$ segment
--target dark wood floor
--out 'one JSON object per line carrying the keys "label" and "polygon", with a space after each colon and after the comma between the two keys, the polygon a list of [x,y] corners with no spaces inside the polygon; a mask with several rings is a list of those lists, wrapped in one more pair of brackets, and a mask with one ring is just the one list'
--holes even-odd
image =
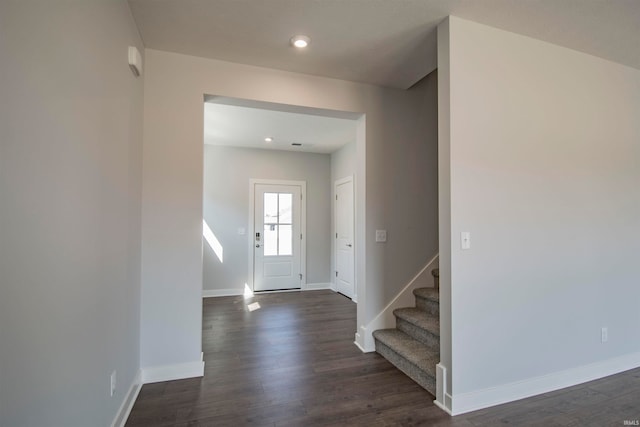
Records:
{"label": "dark wood floor", "polygon": [[[242,296],[204,299],[203,318],[203,348],[205,356],[205,377],[144,385],[127,422],[128,427],[151,426],[243,426],[482,426],[510,425],[569,426],[623,426],[625,420],[640,420],[640,369],[567,389],[452,418],[433,405],[433,397],[376,353],[362,354],[353,343],[356,326],[356,307],[351,301],[329,290],[260,295],[246,300]],[[247,305],[257,302],[261,307],[251,312]]]}

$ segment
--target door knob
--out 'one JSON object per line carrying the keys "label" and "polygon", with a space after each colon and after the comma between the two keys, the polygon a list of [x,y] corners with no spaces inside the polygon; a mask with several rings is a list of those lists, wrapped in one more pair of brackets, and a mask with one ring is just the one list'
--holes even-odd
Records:
{"label": "door knob", "polygon": [[352,244],[348,244],[345,246],[349,247],[352,247]]}
{"label": "door knob", "polygon": [[256,248],[260,248],[260,244],[256,244]]}

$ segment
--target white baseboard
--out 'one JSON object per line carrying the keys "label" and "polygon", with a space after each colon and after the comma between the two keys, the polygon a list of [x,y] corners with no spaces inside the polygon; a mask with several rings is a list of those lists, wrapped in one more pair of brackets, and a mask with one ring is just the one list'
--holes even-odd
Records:
{"label": "white baseboard", "polygon": [[[204,289],[202,292],[202,297],[205,298],[215,297],[234,296],[244,296],[244,289],[239,289],[231,288],[229,289]],[[333,289],[333,283],[307,283],[299,289],[284,290],[270,291],[261,291],[264,292],[290,292],[295,291],[318,290]]]}
{"label": "white baseboard", "polygon": [[372,334],[375,329],[373,330],[369,330],[371,329],[367,328],[366,327],[365,332],[361,333],[363,336],[363,351],[366,352],[375,352],[375,339],[374,339]]}
{"label": "white baseboard", "polygon": [[434,400],[433,402],[435,406],[436,406],[441,409],[449,415],[453,415],[449,408],[444,405],[437,400]]}
{"label": "white baseboard", "polygon": [[451,415],[457,415],[537,395],[580,384],[640,367],[640,353],[631,354],[566,370],[485,389],[450,396]]}
{"label": "white baseboard", "polygon": [[412,307],[415,303],[415,298],[413,294],[413,290],[419,287],[426,287],[431,286],[428,281],[432,280],[430,272],[434,268],[438,267],[439,257],[437,253],[409,282],[382,310],[376,317],[368,323],[362,332],[364,339],[363,346],[366,352],[370,352],[375,351],[375,343],[372,335],[375,330],[391,328],[395,327],[395,317],[392,312],[397,308],[406,307]]}
{"label": "white baseboard", "polygon": [[439,402],[434,402],[435,404],[443,410],[450,415],[454,415],[451,409],[452,405],[452,398],[450,394],[445,392],[444,397],[444,404],[440,404]]}
{"label": "white baseboard", "polygon": [[309,290],[319,290],[332,289],[332,284],[330,283],[308,283],[304,285],[302,289],[306,291]]}
{"label": "white baseboard", "polygon": [[365,326],[361,326],[360,331],[355,333],[355,343],[358,348],[364,353],[375,352],[375,343],[371,334],[366,335],[366,330],[367,330]]}
{"label": "white baseboard", "polygon": [[181,363],[177,364],[142,368],[142,383],[144,384],[182,379],[197,377],[202,377],[204,374],[204,361],[200,360],[200,361]]}
{"label": "white baseboard", "polygon": [[366,351],[365,351],[363,342],[362,341],[362,336],[360,333],[356,332],[355,335],[354,344],[364,353],[368,352]]}
{"label": "white baseboard", "polygon": [[204,289],[202,292],[202,297],[205,298],[213,297],[234,296],[240,296],[244,295],[244,289]]}
{"label": "white baseboard", "polygon": [[436,364],[436,398],[434,404],[442,409],[446,412],[451,415],[450,398],[447,403],[446,395],[450,397],[447,392],[447,370],[445,366],[440,363]]}
{"label": "white baseboard", "polygon": [[111,425],[111,427],[124,427],[131,411],[134,405],[142,386],[142,380],[141,382],[142,373],[139,369],[123,400],[114,420]]}

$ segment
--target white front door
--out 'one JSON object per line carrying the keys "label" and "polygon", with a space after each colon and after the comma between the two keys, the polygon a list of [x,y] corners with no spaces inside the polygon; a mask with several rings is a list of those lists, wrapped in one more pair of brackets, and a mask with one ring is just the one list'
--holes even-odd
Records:
{"label": "white front door", "polygon": [[294,185],[255,184],[254,195],[254,265],[254,291],[297,289],[301,288],[302,279],[301,268],[301,187]]}
{"label": "white front door", "polygon": [[336,266],[336,283],[337,291],[352,299],[355,295],[354,282],[354,198],[353,181],[350,177],[336,182],[335,187],[336,198],[335,205],[335,210],[336,238],[335,242]]}

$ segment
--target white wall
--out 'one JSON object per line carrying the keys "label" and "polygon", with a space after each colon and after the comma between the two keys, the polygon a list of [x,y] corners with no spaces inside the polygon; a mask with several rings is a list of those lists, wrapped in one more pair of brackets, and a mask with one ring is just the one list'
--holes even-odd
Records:
{"label": "white wall", "polygon": [[[0,1],[0,214],[0,426],[69,426],[110,425],[139,369],[140,256],[143,78],[135,78],[126,63],[129,44],[144,50],[126,1]],[[109,378],[112,370],[117,370],[116,396],[109,396]]]}
{"label": "white wall", "polygon": [[[307,242],[306,259],[306,283],[328,283],[330,278],[330,155],[205,145],[204,152],[204,218],[225,250],[222,264],[208,244],[204,243],[204,290],[242,294],[246,283],[250,283],[248,275],[248,240],[254,241],[249,234],[249,179],[270,179],[306,181]],[[244,228],[247,234],[239,236],[237,228]]]}
{"label": "white wall", "polygon": [[457,242],[451,232],[451,180],[450,155],[451,113],[450,98],[451,83],[450,54],[450,34],[448,18],[438,26],[437,32],[438,52],[438,145],[438,194],[439,216],[439,302],[440,324],[440,362],[438,368],[438,375],[440,368],[445,370],[444,374],[437,383],[436,397],[438,403],[450,409],[451,407],[452,357],[451,339],[452,333],[451,293],[452,273],[451,254],[452,242]]}
{"label": "white wall", "polygon": [[[640,167],[640,71],[551,44],[451,17],[449,38],[450,72],[450,177],[451,217],[451,255],[452,393],[461,410],[491,404],[640,365],[640,293],[637,255],[640,251]],[[460,231],[471,231],[471,250],[460,251]],[[609,327],[609,341],[601,344],[601,327]]]}
{"label": "white wall", "polygon": [[[205,94],[367,114],[357,133],[362,137],[366,126],[366,145],[357,143],[357,181],[363,185],[356,199],[358,235],[371,237],[355,247],[357,259],[367,260],[357,265],[358,275],[367,288],[358,290],[358,323],[362,327],[381,310],[388,301],[435,252],[437,247],[436,212],[429,214],[416,210],[415,198],[425,190],[420,185],[406,187],[406,191],[398,192],[396,186],[408,181],[407,174],[424,166],[411,147],[425,140],[421,123],[420,108],[426,96],[423,90],[402,91],[331,79],[274,70],[151,50],[146,52],[143,196],[142,349],[142,366],[149,367],[195,362],[200,359],[201,341],[202,241],[203,98]],[[377,227],[389,229],[389,241],[386,245],[374,243],[372,238]],[[433,223],[432,229],[425,235],[418,235],[413,217],[420,218],[420,227]],[[431,208],[436,210],[435,192]]]}

